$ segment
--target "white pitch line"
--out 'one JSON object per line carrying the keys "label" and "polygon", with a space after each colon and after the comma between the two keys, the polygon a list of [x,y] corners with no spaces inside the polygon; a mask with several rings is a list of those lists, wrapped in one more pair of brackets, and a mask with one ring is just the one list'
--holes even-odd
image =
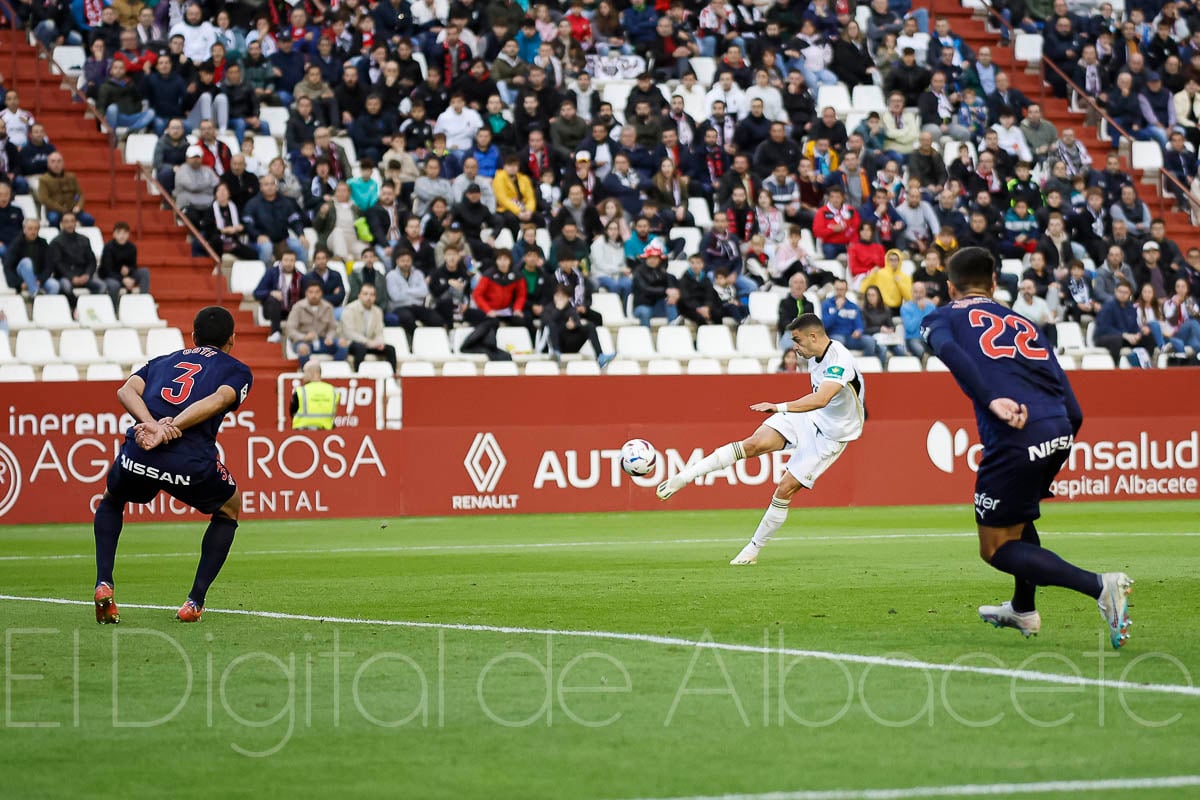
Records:
{"label": "white pitch line", "polygon": [[[704,538],[657,540],[618,540],[546,542],[534,543],[489,543],[446,545],[411,545],[233,551],[236,557],[421,552],[489,551],[634,546],[655,546],[744,543],[745,537],[735,538]],[[965,538],[975,538],[977,534],[968,532],[941,532],[915,533],[777,537],[771,541],[796,543],[822,542]],[[1200,537],[1200,532],[1048,532],[1046,536],[1106,538],[1165,537]],[[93,553],[75,554],[21,555],[0,555],[0,562],[46,561],[92,559]],[[174,558],[195,558],[196,551],[155,553],[119,553],[120,559]]]}
{"label": "white pitch line", "polygon": [[1200,774],[1162,777],[992,784],[974,784],[883,789],[861,789],[781,791],[764,793],[664,798],[659,800],[914,800],[918,798],[995,796],[1037,794],[1057,794],[1130,790],[1151,790],[1196,787],[1200,785]]}
{"label": "white pitch line", "polygon": [[[238,615],[281,620],[465,632],[573,638],[648,644],[671,647],[695,648],[733,653],[791,657],[919,671],[972,674],[1038,683],[1123,690],[1160,694],[1200,697],[1200,687],[1189,685],[1140,683],[1025,670],[972,666],[859,654],[729,643],[647,634],[590,630],[566,630],[494,625],[335,617],[240,609],[206,609],[205,613]],[[0,601],[92,606],[92,601],[0,594]],[[121,603],[122,608],[176,611],[176,606]]]}

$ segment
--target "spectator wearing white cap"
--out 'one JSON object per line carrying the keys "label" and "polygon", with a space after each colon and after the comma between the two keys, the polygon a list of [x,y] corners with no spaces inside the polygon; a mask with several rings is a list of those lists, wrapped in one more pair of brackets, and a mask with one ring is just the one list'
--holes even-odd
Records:
{"label": "spectator wearing white cap", "polygon": [[215,190],[220,181],[215,172],[209,167],[203,164],[203,149],[197,145],[192,145],[187,148],[185,162],[175,169],[175,203],[186,213],[190,212],[197,213],[206,211],[213,203]]}

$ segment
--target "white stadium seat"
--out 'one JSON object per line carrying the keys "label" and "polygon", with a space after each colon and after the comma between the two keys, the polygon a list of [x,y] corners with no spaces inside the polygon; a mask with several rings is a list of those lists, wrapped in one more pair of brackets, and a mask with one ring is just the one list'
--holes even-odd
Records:
{"label": "white stadium seat", "polygon": [[101,358],[96,342],[95,333],[86,329],[70,329],[62,332],[59,342],[60,359],[67,363],[81,365],[99,363],[106,359]]}
{"label": "white stadium seat", "polygon": [[935,356],[930,356],[927,360],[925,366],[926,371],[931,372],[948,372],[949,369],[941,359]]}
{"label": "white stadium seat", "polygon": [[6,383],[19,382],[33,382],[36,378],[34,370],[32,366],[25,364],[2,364],[0,367],[0,382]]}
{"label": "white stadium seat", "polygon": [[884,369],[881,361],[878,357],[856,356],[854,358],[856,367],[860,373],[865,374],[882,373]]}
{"label": "white stadium seat", "polygon": [[688,65],[696,75],[697,82],[707,88],[711,87],[715,78],[716,70],[716,60],[712,57],[692,57],[688,59]]}
{"label": "white stadium seat", "polygon": [[720,361],[712,358],[694,358],[688,361],[686,369],[686,374],[691,375],[719,375],[723,373]]}
{"label": "white stadium seat", "polygon": [[65,74],[71,76],[81,75],[86,59],[86,52],[83,46],[75,45],[59,45],[54,47],[51,56],[52,61],[51,68],[51,74]]}
{"label": "white stadium seat", "polygon": [[239,294],[247,297],[251,296],[262,278],[266,270],[266,266],[262,261],[254,260],[240,260],[233,263],[229,280],[229,288],[232,293]]}
{"label": "white stadium seat", "polygon": [[11,350],[7,333],[0,331],[0,364],[14,362],[15,360]]}
{"label": "white stadium seat", "polygon": [[688,200],[688,210],[692,215],[695,222],[696,226],[704,230],[711,228],[712,222],[712,217],[708,202],[708,200],[702,197],[693,197]]}
{"label": "white stadium seat", "polygon": [[602,374],[599,366],[597,362],[588,360],[568,361],[565,366],[565,374],[573,376],[597,376]]}
{"label": "white stadium seat", "polygon": [[[887,111],[885,98],[881,89],[873,84],[856,85],[852,92],[852,104],[854,111],[867,114],[873,111],[883,114]],[[848,127],[849,131],[853,129]]]}
{"label": "white stadium seat", "polygon": [[68,301],[65,295],[40,295],[34,298],[32,321],[35,326],[50,330],[61,330],[76,327]]}
{"label": "white stadium seat", "polygon": [[892,356],[887,363],[887,371],[897,373],[905,372],[909,373],[922,371],[921,362],[919,358],[912,356]]}
{"label": "white stadium seat", "polygon": [[647,375],[681,375],[683,371],[680,361],[672,358],[658,358],[650,360],[647,366]]}
{"label": "white stadium seat", "polygon": [[513,361],[489,361],[484,364],[483,374],[486,376],[501,376],[505,377],[518,376],[520,373],[517,363]]}
{"label": "white stadium seat", "polygon": [[704,233],[697,227],[684,226],[670,228],[669,239],[683,239],[684,245],[684,255],[689,256],[700,253],[700,244]]}
{"label": "white stadium seat", "polygon": [[727,369],[727,373],[733,375],[739,375],[762,374],[763,370],[762,362],[754,358],[739,357],[728,360]]}
{"label": "white stadium seat", "polygon": [[118,364],[108,363],[98,363],[88,366],[85,379],[88,381],[121,381],[125,380],[126,376],[125,370]]}
{"label": "white stadium seat", "polygon": [[527,363],[525,367],[525,375],[530,376],[556,376],[560,374],[559,366],[556,362],[549,360],[539,360]]}
{"label": "white stadium seat", "polygon": [[657,333],[656,351],[660,356],[668,358],[677,358],[685,360],[694,357],[696,353],[690,330],[685,326],[666,326],[659,329]]}
{"label": "white stadium seat", "polygon": [[103,338],[102,352],[105,360],[125,365],[131,365],[147,360],[147,356],[143,352],[137,331],[129,328],[120,328],[106,331]]}
{"label": "white stadium seat", "polygon": [[723,325],[705,325],[699,327],[697,331],[696,350],[700,356],[722,360],[726,360],[736,357],[738,353],[734,345],[733,339],[729,328]]}
{"label": "white stadium seat", "polygon": [[1111,355],[1107,353],[1088,353],[1083,355],[1080,360],[1080,368],[1084,370],[1110,370],[1115,368]]}
{"label": "white stadium seat", "polygon": [[72,364],[67,364],[55,363],[44,366],[41,376],[41,380],[47,382],[72,382],[79,381],[80,377],[77,367]]}
{"label": "white stadium seat", "polygon": [[148,166],[152,165],[159,136],[155,134],[139,133],[132,133],[127,136],[125,144],[124,157],[126,164],[140,164]]}
{"label": "white stadium seat", "polygon": [[421,327],[414,330],[412,342],[412,352],[415,358],[433,361],[448,361],[454,358],[446,331],[439,327]]}
{"label": "white stadium seat", "polygon": [[[350,364],[345,361],[340,361],[333,360],[321,362],[321,376],[323,379],[336,378],[347,378],[351,377],[355,374]],[[385,374],[381,377],[391,377],[391,373],[390,366],[384,363],[384,370]],[[372,364],[377,363],[381,362],[372,362]]]}
{"label": "white stadium seat", "polygon": [[434,377],[436,374],[435,366],[430,362],[426,361],[406,361],[400,365],[400,375],[402,378],[409,377]]}
{"label": "white stadium seat", "polygon": [[93,253],[95,256],[98,263],[104,246],[104,237],[103,233],[98,227],[92,226],[83,226],[81,225],[77,227],[77,233],[88,239],[92,246]]}
{"label": "white stadium seat", "polygon": [[530,355],[535,351],[527,327],[501,327],[496,331],[497,347],[514,355]]}
{"label": "white stadium seat", "polygon": [[[267,123],[273,135],[283,140],[290,114],[286,107],[263,105],[260,109],[260,120]],[[255,154],[261,161],[263,156],[257,149],[257,140]]]}
{"label": "white stadium seat", "polygon": [[823,85],[818,88],[816,104],[818,113],[826,107],[833,107],[838,117],[844,119],[853,106],[849,92],[843,84]]}
{"label": "white stadium seat", "polygon": [[153,297],[145,294],[128,294],[121,297],[118,312],[118,317],[122,325],[144,330],[166,326],[166,322],[158,317],[157,308]]}
{"label": "white stadium seat", "polygon": [[[268,164],[277,157],[281,156],[281,149],[274,135],[254,135],[254,156],[262,163]],[[271,131],[276,130],[272,125]],[[279,129],[283,131],[286,127]]]}
{"label": "white stadium seat", "polygon": [[655,357],[656,353],[651,337],[649,328],[639,325],[620,328],[617,333],[616,350],[624,359],[648,360]]}
{"label": "white stadium seat", "polygon": [[30,327],[30,322],[25,302],[22,297],[15,295],[0,295],[0,311],[7,321],[9,330],[15,331]]}
{"label": "white stadium seat", "polygon": [[749,319],[753,322],[773,326],[777,324],[779,316],[780,299],[774,294],[770,292],[754,292],[749,295]]}
{"label": "white stadium seat", "polygon": [[397,327],[385,327],[383,337],[384,343],[394,346],[398,358],[408,357],[412,354],[409,348],[408,338],[403,328]]}
{"label": "white stadium seat", "polygon": [[739,354],[745,357],[756,358],[771,358],[779,355],[780,349],[773,332],[764,325],[750,324],[743,324],[737,330],[737,349]]}
{"label": "white stadium seat", "polygon": [[50,331],[43,329],[26,329],[18,332],[16,340],[15,356],[18,361],[32,365],[41,366],[57,362],[58,358],[55,352]]}
{"label": "white stadium seat", "polygon": [[[369,379],[387,379],[393,377],[391,366],[385,361],[364,361],[358,368],[357,375],[362,378]],[[355,374],[350,370],[348,362],[340,361],[330,361],[322,363],[322,376],[332,378],[349,377]]]}
{"label": "white stadium seat", "polygon": [[626,317],[619,295],[608,292],[597,292],[592,297],[592,310],[600,314],[606,327],[618,327],[627,325],[636,324],[636,320],[632,320]]}
{"label": "white stadium seat", "polygon": [[1075,356],[1069,355],[1062,355],[1057,357],[1060,367],[1065,371],[1071,371],[1076,370],[1080,367]]}
{"label": "white stadium seat", "polygon": [[110,296],[106,293],[79,296],[77,304],[78,320],[82,326],[96,330],[100,330],[117,327],[118,324],[115,311]]}
{"label": "white stadium seat", "polygon": [[441,374],[445,377],[472,377],[478,375],[478,369],[475,363],[470,361],[463,361],[454,360],[444,363]]}
{"label": "white stadium seat", "polygon": [[1015,39],[1013,56],[1015,60],[1029,64],[1036,64],[1040,67],[1043,51],[1043,39],[1042,35],[1018,32]]}
{"label": "white stadium seat", "polygon": [[148,358],[153,358],[185,349],[186,345],[182,331],[177,328],[161,328],[148,331],[146,342],[146,353]]}
{"label": "white stadium seat", "polygon": [[607,375],[641,375],[641,370],[639,364],[635,361],[627,359],[620,358],[614,360],[607,366]]}

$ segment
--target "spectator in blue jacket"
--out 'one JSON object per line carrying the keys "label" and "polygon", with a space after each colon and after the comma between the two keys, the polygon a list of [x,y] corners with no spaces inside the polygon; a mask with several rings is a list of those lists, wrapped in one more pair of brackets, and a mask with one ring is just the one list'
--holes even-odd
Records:
{"label": "spectator in blue jacket", "polygon": [[1121,348],[1126,347],[1135,348],[1139,346],[1151,351],[1157,345],[1149,326],[1139,326],[1135,307],[1132,302],[1132,290],[1128,282],[1120,280],[1114,292],[1114,296],[1103,305],[1094,323],[1095,329],[1094,340],[1096,345],[1109,351],[1115,364],[1119,362]]}
{"label": "spectator in blue jacket", "polygon": [[501,165],[500,160],[501,154],[499,149],[493,142],[493,135],[490,128],[484,126],[476,131],[472,147],[466,151],[463,157],[463,162],[468,158],[475,158],[478,165],[478,174],[489,179],[493,178]]}
{"label": "spectator in blue jacket", "polygon": [[260,179],[260,193],[248,202],[242,214],[242,221],[248,233],[253,239],[261,260],[265,263],[273,263],[277,254],[289,249],[299,259],[303,260],[307,252],[301,237],[304,225],[304,215],[295,201],[281,194],[275,177],[269,174]]}
{"label": "spectator in blue jacket", "polygon": [[864,333],[864,322],[861,310],[856,304],[847,298],[848,285],[844,279],[839,278],[834,281],[834,295],[828,298],[822,303],[821,312],[823,323],[830,338],[835,340],[852,350],[861,351],[864,356],[875,356],[877,352],[877,345],[874,339]]}
{"label": "spectator in blue jacket", "polygon": [[900,314],[903,323],[906,346],[910,354],[919,358],[924,356],[927,351],[927,346],[923,338],[921,330],[923,319],[934,311],[937,306],[927,295],[927,284],[922,281],[912,283],[912,298],[901,305]]}
{"label": "spectator in blue jacket", "polygon": [[631,6],[623,11],[621,17],[622,27],[628,40],[638,49],[649,47],[655,43],[658,15],[653,7],[646,5],[645,0],[633,0]]}
{"label": "spectator in blue jacket", "polygon": [[276,38],[278,50],[270,56],[269,61],[276,72],[276,94],[285,106],[290,106],[293,100],[293,88],[304,79],[305,63],[304,56],[298,51],[293,49],[292,38],[289,30],[285,29]]}
{"label": "spectator in blue jacket", "polygon": [[154,71],[145,77],[142,83],[142,93],[155,117],[154,124],[155,133],[161,136],[172,118],[186,118],[185,99],[189,83],[174,69],[170,55],[162,54],[157,59]]}
{"label": "spectator in blue jacket", "polygon": [[253,293],[255,298],[261,305],[264,317],[269,321],[271,328],[267,341],[271,343],[279,343],[282,337],[282,323],[288,316],[292,307],[298,303],[303,293],[302,276],[296,268],[296,258],[294,253],[289,251],[284,253],[280,260],[267,269]]}

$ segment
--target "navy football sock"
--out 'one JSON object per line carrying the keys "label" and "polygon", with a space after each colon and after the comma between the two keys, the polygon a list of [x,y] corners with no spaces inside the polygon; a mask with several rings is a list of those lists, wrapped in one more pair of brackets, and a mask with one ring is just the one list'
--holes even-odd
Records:
{"label": "navy football sock", "polygon": [[96,550],[97,586],[102,582],[114,585],[113,575],[115,559],[120,534],[122,530],[124,505],[104,496],[98,505],[94,520],[94,534]]}
{"label": "navy football sock", "polygon": [[1101,580],[1099,575],[1079,568],[1067,562],[1051,551],[1024,541],[1009,541],[995,551],[990,563],[994,568],[1024,580],[1036,586],[1057,586],[1071,589],[1098,599],[1101,592]]}
{"label": "navy football sock", "polygon": [[224,516],[213,516],[202,541],[202,551],[193,586],[188,596],[197,605],[203,607],[207,590],[218,575],[230,551],[238,524],[236,521]]}
{"label": "navy football sock", "polygon": [[[1020,577],[1014,577],[1015,586],[1011,604],[1014,611],[1021,612],[1031,612],[1035,610],[1035,599],[1036,585]],[[1022,532],[1021,541],[1033,545],[1040,547],[1040,538],[1033,522],[1028,522]]]}

